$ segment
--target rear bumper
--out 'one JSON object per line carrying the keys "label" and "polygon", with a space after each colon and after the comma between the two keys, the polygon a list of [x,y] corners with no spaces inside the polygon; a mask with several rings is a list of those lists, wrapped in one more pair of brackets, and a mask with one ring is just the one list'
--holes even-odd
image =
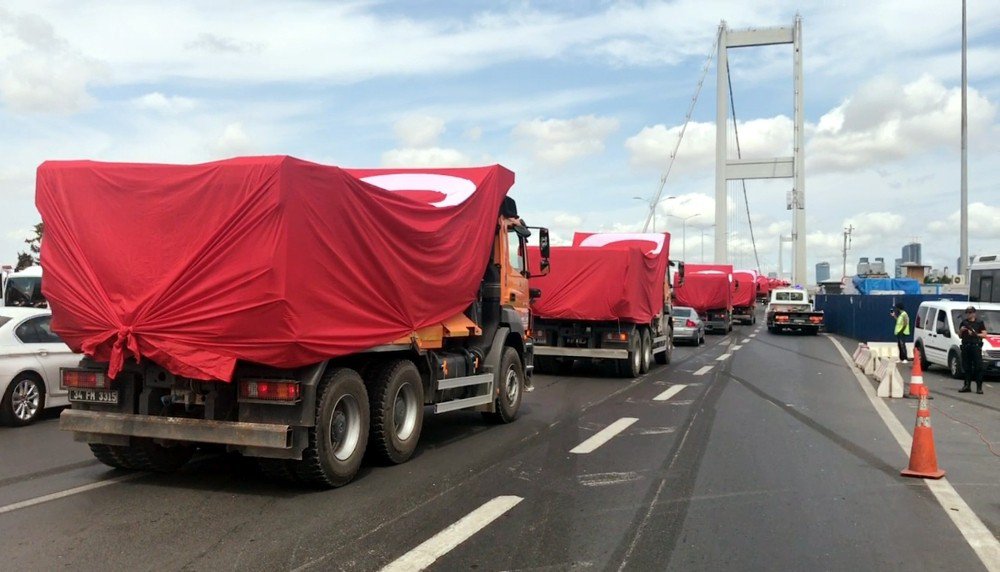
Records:
{"label": "rear bumper", "polygon": [[272,449],[290,449],[292,445],[292,429],[289,425],[208,420],[128,414],[67,409],[60,415],[60,430],[75,432],[84,441],[101,442],[105,436],[130,437],[139,437],[186,442],[205,443]]}
{"label": "rear bumper", "polygon": [[628,349],[596,348],[584,348],[562,347],[545,346],[535,345],[535,356],[572,357],[586,358],[611,359],[628,359]]}
{"label": "rear bumper", "polygon": [[697,340],[700,336],[697,328],[675,327],[674,330],[674,340]]}

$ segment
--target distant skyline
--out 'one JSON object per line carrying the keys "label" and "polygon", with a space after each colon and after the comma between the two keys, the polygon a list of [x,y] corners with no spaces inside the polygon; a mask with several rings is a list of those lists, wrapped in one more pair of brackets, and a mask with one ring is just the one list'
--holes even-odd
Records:
{"label": "distant skyline", "polygon": [[[552,227],[554,242],[567,241],[575,230],[634,230],[641,227],[648,199],[656,190],[721,19],[732,28],[791,25],[797,11],[803,16],[805,81],[807,238],[810,278],[818,261],[830,261],[832,276],[840,276],[843,227],[855,226],[848,273],[860,256],[898,258],[898,248],[919,235],[925,264],[952,267],[958,255],[959,182],[960,4],[927,0],[815,2],[772,1],[578,2],[531,1],[405,2],[207,2],[137,0],[127,3],[6,0],[0,10],[0,148],[0,263],[12,263],[39,217],[33,205],[34,169],[47,158],[191,163],[249,154],[288,154],[323,163],[350,166],[438,166],[501,163],[518,174],[513,194],[528,222]],[[1000,251],[1000,122],[1000,2],[969,2],[970,254]],[[666,185],[657,225],[673,233],[673,257],[680,255],[682,220],[686,218],[690,260],[711,252],[714,215],[714,63]],[[791,54],[788,46],[730,51],[734,96],[744,157],[791,155]],[[748,181],[747,190],[762,271],[777,271],[779,237],[791,233],[791,215],[784,207],[789,181]],[[754,256],[746,223],[731,225],[736,265],[752,267]],[[743,204],[733,204],[731,217],[745,217]]]}

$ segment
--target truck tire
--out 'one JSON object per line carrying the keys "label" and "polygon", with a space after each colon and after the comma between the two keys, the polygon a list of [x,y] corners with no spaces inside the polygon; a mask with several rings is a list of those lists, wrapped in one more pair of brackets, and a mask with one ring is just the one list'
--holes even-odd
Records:
{"label": "truck tire", "polygon": [[368,394],[361,378],[355,370],[348,368],[335,368],[326,373],[317,388],[317,402],[314,427],[308,428],[308,444],[300,461],[290,461],[289,465],[298,480],[312,486],[330,488],[346,485],[356,476],[365,453],[370,426]]}
{"label": "truck tire", "polygon": [[[671,329],[667,336],[665,349],[663,352],[655,353],[654,358],[655,363],[662,365],[670,364],[672,357],[672,352],[674,344],[673,341],[673,330]],[[697,346],[700,342],[696,338],[694,345]],[[705,339],[702,335],[702,341]]]}
{"label": "truck tire", "polygon": [[515,349],[509,346],[504,348],[499,371],[498,382],[498,395],[495,401],[495,412],[483,412],[484,417],[495,423],[510,423],[517,418],[523,394],[524,378],[522,363],[519,355]]}
{"label": "truck tire", "polygon": [[617,361],[618,374],[622,377],[635,378],[641,375],[641,343],[636,339],[637,337],[634,332],[629,336],[628,357],[625,359]]}
{"label": "truck tire", "polygon": [[122,451],[125,447],[92,443],[88,445],[96,459],[107,466],[120,469],[131,470],[136,468],[127,462]]}
{"label": "truck tire", "polygon": [[641,363],[641,373],[646,373],[652,368],[653,356],[652,337],[649,330],[644,327],[641,331],[641,352],[642,356]]}
{"label": "truck tire", "polygon": [[424,396],[422,379],[416,366],[410,360],[402,359],[391,361],[376,369],[368,385],[371,425],[368,444],[368,454],[376,461],[383,464],[400,464],[408,460],[414,452],[421,433],[424,411]]}
{"label": "truck tire", "polygon": [[122,462],[122,467],[135,470],[165,473],[176,471],[189,461],[194,453],[194,447],[189,445],[180,445],[168,447],[155,443],[151,438],[137,438],[133,437],[130,445],[113,448],[114,455]]}

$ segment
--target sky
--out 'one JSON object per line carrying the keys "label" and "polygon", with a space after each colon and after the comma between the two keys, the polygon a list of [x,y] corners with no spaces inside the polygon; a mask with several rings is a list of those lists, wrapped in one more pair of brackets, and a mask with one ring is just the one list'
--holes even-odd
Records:
{"label": "sky", "polygon": [[[500,163],[517,173],[512,195],[529,224],[550,226],[557,244],[578,231],[640,230],[675,145],[722,19],[731,29],[791,25],[797,13],[803,17],[806,209],[809,274],[823,260],[840,276],[843,227],[854,225],[848,275],[860,256],[896,259],[904,243],[921,241],[925,263],[954,270],[959,250],[961,3],[931,0],[588,2],[475,1],[339,2],[302,0],[189,2],[4,0],[0,12],[0,262],[12,263],[39,217],[33,203],[35,168],[48,158],[192,164],[240,155],[283,154],[340,166],[456,166]],[[970,254],[1000,252],[1000,1],[970,0],[968,13]],[[672,258],[709,261],[713,254],[716,68],[713,61],[672,167],[657,212],[657,229],[672,232]],[[792,155],[792,55],[790,45],[728,51],[741,148],[744,158]],[[761,271],[777,271],[779,238],[791,233],[791,212],[785,209],[791,180],[747,181],[747,199]],[[729,256],[738,267],[756,267],[741,187],[731,182]]]}

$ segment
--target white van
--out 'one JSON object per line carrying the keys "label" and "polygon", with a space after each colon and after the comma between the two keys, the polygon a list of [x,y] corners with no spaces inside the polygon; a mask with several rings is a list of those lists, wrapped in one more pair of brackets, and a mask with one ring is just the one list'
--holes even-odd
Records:
{"label": "white van", "polygon": [[[970,306],[970,302],[941,300],[922,303],[913,319],[914,345],[920,350],[922,367],[926,369],[933,364],[948,368],[952,376],[958,379],[964,378],[961,363],[961,342],[958,332],[958,326],[965,317],[965,310]],[[983,343],[983,364],[986,372],[1000,372],[1000,304],[972,302],[971,305],[977,309],[977,318],[983,321],[990,336]]]}

